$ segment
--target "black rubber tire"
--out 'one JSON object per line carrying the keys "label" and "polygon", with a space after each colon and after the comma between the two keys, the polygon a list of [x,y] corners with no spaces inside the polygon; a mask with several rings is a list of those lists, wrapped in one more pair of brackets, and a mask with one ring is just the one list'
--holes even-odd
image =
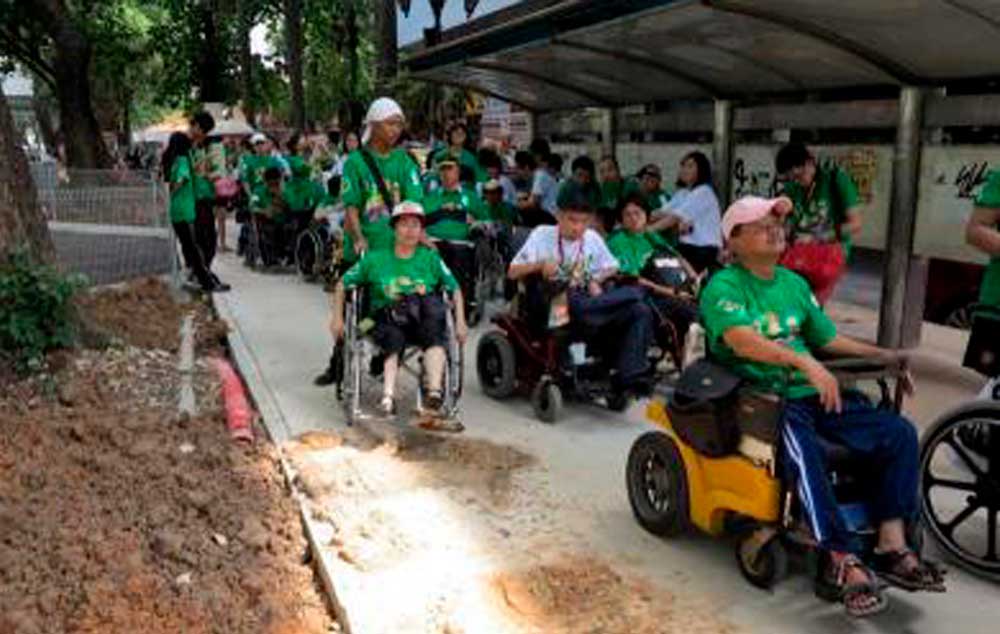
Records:
{"label": "black rubber tire", "polygon": [[490,331],[481,337],[477,346],[476,363],[477,374],[481,389],[487,396],[497,399],[507,398],[513,393],[516,387],[516,356],[512,345],[506,336],[500,331]]}
{"label": "black rubber tire", "polygon": [[[674,441],[663,432],[651,431],[643,434],[634,442],[629,454],[626,469],[626,485],[632,511],[639,524],[649,532],[659,536],[672,537],[686,531],[689,522],[688,489],[684,464]],[[650,486],[659,487],[663,484],[663,490],[651,491]],[[657,501],[650,499],[654,493]],[[659,502],[663,502],[663,508],[658,507]],[[661,478],[660,482],[655,481],[657,477]]]}
{"label": "black rubber tire", "polygon": [[736,544],[735,555],[740,572],[747,581],[756,587],[766,590],[770,590],[787,575],[788,563],[788,556],[786,548],[779,537],[775,536],[768,541],[759,551],[753,563],[748,562],[744,554],[744,547],[747,540],[741,540]]}
{"label": "black rubber tire", "polygon": [[[954,539],[954,535],[946,530],[947,519],[939,516],[930,493],[936,483],[930,467],[936,450],[950,438],[961,425],[971,422],[1000,421],[1000,403],[989,401],[975,401],[950,412],[941,417],[928,428],[924,434],[920,449],[921,498],[920,502],[924,529],[951,560],[972,573],[994,581],[1000,581],[1000,560],[987,558],[987,554],[971,552]],[[987,500],[998,494],[997,483],[986,477],[976,479],[976,487],[988,490],[983,498]],[[994,541],[1000,542],[1000,520],[995,519]],[[1000,514],[1000,507],[985,506],[988,513]],[[969,492],[968,500],[977,497],[978,493]],[[1000,552],[1000,543],[995,545]],[[993,433],[999,433],[994,427]],[[987,522],[987,531],[991,526]]]}
{"label": "black rubber tire", "polygon": [[543,380],[538,383],[532,393],[531,402],[535,415],[540,421],[551,424],[557,421],[561,413],[563,402],[562,393],[558,385],[548,380]]}
{"label": "black rubber tire", "polygon": [[617,391],[610,394],[606,397],[608,409],[616,413],[624,412],[628,407],[630,402],[626,394]]}

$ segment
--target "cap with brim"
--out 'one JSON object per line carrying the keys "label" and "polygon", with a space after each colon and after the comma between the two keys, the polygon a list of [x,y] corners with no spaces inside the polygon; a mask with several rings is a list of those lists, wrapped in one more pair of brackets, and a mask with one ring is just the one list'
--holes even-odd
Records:
{"label": "cap with brim", "polygon": [[490,179],[484,183],[482,188],[484,192],[489,191],[498,191],[502,189],[502,185],[498,180],[494,179]]}
{"label": "cap with brim", "polygon": [[793,207],[792,201],[787,196],[781,196],[774,198],[765,198],[753,196],[747,196],[734,201],[726,211],[722,220],[722,229],[725,239],[729,240],[733,231],[737,226],[753,223],[773,213],[783,216],[790,212]]}
{"label": "cap with brim", "polygon": [[410,216],[418,218],[422,224],[426,224],[426,216],[423,208],[420,203],[409,201],[403,201],[395,206],[390,218],[390,225],[394,226],[397,220],[403,217]]}
{"label": "cap with brim", "polygon": [[435,168],[440,169],[446,167],[457,167],[459,164],[458,160],[452,155],[445,155],[435,161]]}
{"label": "cap with brim", "polygon": [[662,174],[660,169],[657,165],[653,164],[647,164],[640,169],[637,175],[637,177],[641,178],[645,176],[652,176],[656,178],[662,179]]}
{"label": "cap with brim", "polygon": [[250,139],[251,144],[254,145],[267,141],[267,137],[263,134],[258,132],[252,135]]}

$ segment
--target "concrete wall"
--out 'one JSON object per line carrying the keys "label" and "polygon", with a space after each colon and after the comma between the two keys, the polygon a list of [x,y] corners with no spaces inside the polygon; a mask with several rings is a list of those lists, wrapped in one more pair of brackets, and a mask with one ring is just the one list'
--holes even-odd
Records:
{"label": "concrete wall", "polygon": [[[1000,169],[1000,146],[925,146],[922,156],[920,194],[915,249],[917,255],[980,263],[986,262],[984,257],[964,244],[964,225],[972,210],[973,201],[990,169]],[[859,246],[884,249],[889,211],[893,147],[886,145],[831,145],[814,147],[821,161],[833,160],[853,175],[864,203],[865,225],[858,242]],[[779,145],[738,145],[734,152],[732,180],[734,196],[751,194],[770,195],[776,190],[774,159]],[[634,173],[645,163],[652,162],[662,166],[666,183],[672,183],[676,178],[679,161],[687,152],[697,149],[711,156],[710,145],[620,143],[616,152],[624,174]],[[572,157],[586,153],[596,160],[601,155],[600,144],[553,144],[553,150],[564,157],[566,174]]]}

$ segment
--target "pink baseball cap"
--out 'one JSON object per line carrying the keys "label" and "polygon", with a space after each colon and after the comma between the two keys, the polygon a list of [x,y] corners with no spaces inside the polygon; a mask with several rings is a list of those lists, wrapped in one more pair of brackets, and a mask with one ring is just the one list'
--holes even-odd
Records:
{"label": "pink baseball cap", "polygon": [[793,208],[793,202],[786,196],[781,196],[774,198],[765,198],[754,196],[745,196],[732,203],[726,211],[722,220],[722,227],[724,238],[728,241],[736,226],[755,222],[772,213],[781,216],[787,215]]}

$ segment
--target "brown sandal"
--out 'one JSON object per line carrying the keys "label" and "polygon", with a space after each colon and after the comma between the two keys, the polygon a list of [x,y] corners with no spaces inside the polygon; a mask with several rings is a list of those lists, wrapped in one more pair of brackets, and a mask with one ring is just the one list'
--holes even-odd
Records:
{"label": "brown sandal", "polygon": [[[854,618],[865,618],[879,613],[886,609],[888,602],[884,594],[884,585],[878,581],[877,575],[863,564],[858,558],[850,554],[844,554],[836,558],[832,556],[824,571],[817,577],[815,591],[818,596],[823,599],[842,603],[847,614]],[[866,576],[868,580],[863,582],[848,583],[847,579],[850,569],[860,569]],[[871,602],[864,601],[870,597]]]}
{"label": "brown sandal", "polygon": [[[886,581],[896,587],[912,592],[922,591],[933,592],[946,592],[942,570],[933,563],[925,561],[915,552],[906,548],[889,552],[874,552],[872,556],[872,564],[878,574]],[[911,559],[916,561],[916,565],[908,566],[906,562]]]}

